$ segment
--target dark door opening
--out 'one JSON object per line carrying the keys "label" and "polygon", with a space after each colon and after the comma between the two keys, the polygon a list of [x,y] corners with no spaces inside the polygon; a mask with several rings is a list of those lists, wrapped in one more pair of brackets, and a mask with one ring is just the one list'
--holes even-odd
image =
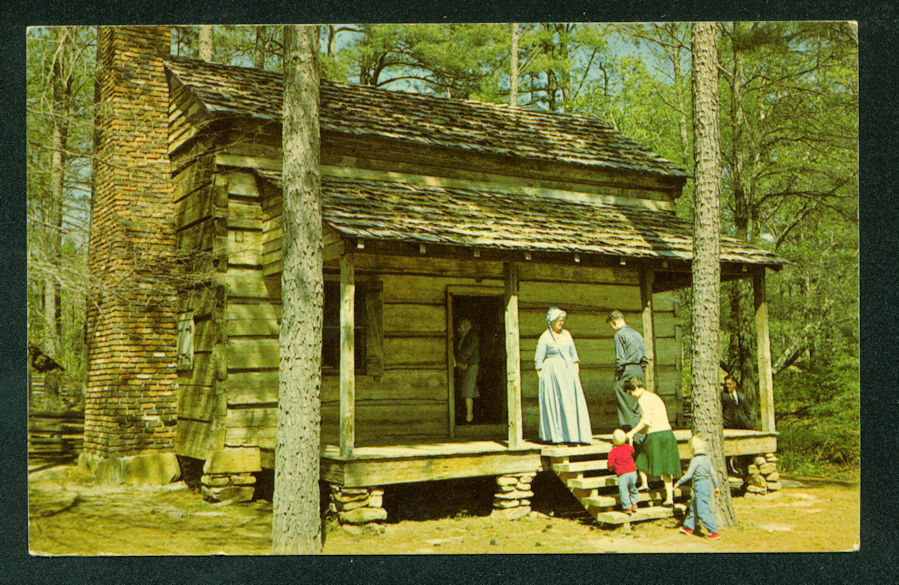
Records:
{"label": "dark door opening", "polygon": [[[502,296],[474,296],[452,295],[453,337],[454,349],[458,348],[460,341],[458,326],[462,319],[468,319],[479,338],[480,361],[476,384],[480,396],[473,401],[474,419],[472,424],[506,424],[507,418],[506,361],[504,326],[504,309]],[[455,397],[455,419],[457,425],[465,424],[466,416],[466,404],[461,392],[463,371],[455,367],[454,379]]]}

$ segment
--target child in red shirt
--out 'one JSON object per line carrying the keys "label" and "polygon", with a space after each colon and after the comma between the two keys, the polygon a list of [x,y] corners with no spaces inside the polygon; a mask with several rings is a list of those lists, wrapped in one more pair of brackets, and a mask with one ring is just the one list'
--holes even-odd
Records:
{"label": "child in red shirt", "polygon": [[636,466],[634,462],[634,449],[626,440],[626,433],[621,429],[616,429],[613,433],[613,446],[608,455],[608,469],[617,475],[621,506],[624,512],[629,515],[633,513],[637,506],[638,500],[638,493],[636,488],[637,476]]}

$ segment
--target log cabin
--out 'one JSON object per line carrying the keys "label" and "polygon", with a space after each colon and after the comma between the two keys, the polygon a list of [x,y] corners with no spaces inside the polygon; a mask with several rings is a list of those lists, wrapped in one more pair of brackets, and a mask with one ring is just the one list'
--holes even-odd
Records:
{"label": "log cabin", "polygon": [[[691,225],[674,214],[687,175],[684,171],[598,119],[324,81],[320,85],[321,168],[324,299],[321,402],[321,478],[331,484],[332,509],[348,522],[383,520],[382,494],[384,485],[481,476],[497,476],[496,515],[513,518],[529,512],[531,480],[538,471],[554,472],[599,520],[616,523],[614,477],[602,472],[616,422],[613,333],[604,319],[615,308],[645,337],[649,360],[646,385],[664,399],[674,428],[686,428],[686,394],[681,387],[681,331],[675,291],[690,286]],[[281,74],[178,57],[160,52],[153,74],[163,73],[166,123],[163,129],[169,176],[171,246],[185,258],[193,277],[175,291],[174,379],[177,392],[171,449],[180,456],[204,461],[204,493],[218,499],[253,494],[247,475],[273,467],[277,424],[282,245]],[[595,438],[593,446],[565,447],[537,443],[538,383],[532,360],[549,306],[563,307],[581,359],[581,375]],[[780,269],[781,259],[735,238],[721,237],[721,280],[748,278],[755,283],[762,415],[760,431],[726,431],[726,452],[731,455],[772,454],[776,449],[764,285],[766,269]],[[475,424],[463,425],[458,372],[453,366],[455,324],[465,317],[477,326],[482,342]],[[112,30],[106,41],[126,53],[125,43],[153,32]],[[688,457],[687,430],[677,430],[683,457]],[[666,514],[653,506],[643,515]]]}

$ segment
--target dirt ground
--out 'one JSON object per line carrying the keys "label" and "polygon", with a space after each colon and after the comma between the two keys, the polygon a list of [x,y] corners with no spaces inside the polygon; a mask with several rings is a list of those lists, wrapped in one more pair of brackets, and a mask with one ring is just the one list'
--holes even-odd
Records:
{"label": "dirt ground", "polygon": [[[534,512],[517,522],[490,519],[492,478],[387,488],[384,503],[392,520],[372,529],[326,527],[323,549],[325,555],[531,553],[777,552],[849,551],[859,547],[859,484],[838,483],[809,478],[784,478],[784,490],[769,495],[736,497],[734,502],[739,525],[722,531],[723,537],[715,542],[677,532],[678,521],[672,519],[636,524],[631,532],[597,527],[555,478],[541,473],[535,481]],[[270,553],[272,503],[263,498],[246,504],[209,504],[182,482],[163,487],[99,487],[78,467],[59,464],[29,473],[29,548],[33,555],[264,555]]]}

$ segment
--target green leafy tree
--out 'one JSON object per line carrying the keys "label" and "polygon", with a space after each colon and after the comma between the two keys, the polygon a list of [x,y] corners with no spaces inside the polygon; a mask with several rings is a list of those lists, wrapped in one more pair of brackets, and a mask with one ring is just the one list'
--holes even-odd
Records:
{"label": "green leafy tree", "polygon": [[507,28],[503,25],[474,23],[470,24],[363,25],[343,28],[326,32],[330,45],[336,45],[335,36],[342,33],[348,40],[340,51],[328,50],[328,73],[349,72],[348,79],[362,84],[393,89],[411,89],[419,92],[458,98],[474,98],[486,101],[506,101],[499,89],[499,79],[508,75],[509,49]]}
{"label": "green leafy tree", "polygon": [[[857,126],[856,48],[849,28],[840,23],[732,23],[723,27],[722,68],[725,74],[721,89],[727,113],[722,129],[724,137],[724,213],[731,233],[750,242],[771,247],[791,261],[792,245],[827,217],[846,222],[855,229]],[[727,307],[724,318],[727,342],[725,362],[741,381],[753,410],[757,410],[755,350],[751,324],[751,292],[747,283],[739,281],[726,287]],[[809,303],[792,315],[789,325],[782,323],[774,347],[792,354],[796,345],[807,347],[813,338],[812,332],[830,327],[829,323],[838,317],[833,310],[840,296],[804,296]],[[842,240],[853,250],[853,237]],[[785,275],[795,274],[793,266],[786,267]],[[774,360],[782,364],[785,355]]]}
{"label": "green leafy tree", "polygon": [[86,273],[86,247],[89,211],[92,150],[95,37],[95,29],[84,27],[36,27],[28,30],[27,38],[26,101],[27,137],[28,285],[29,339],[66,367],[69,376],[77,377],[84,372],[84,303],[88,287]]}

